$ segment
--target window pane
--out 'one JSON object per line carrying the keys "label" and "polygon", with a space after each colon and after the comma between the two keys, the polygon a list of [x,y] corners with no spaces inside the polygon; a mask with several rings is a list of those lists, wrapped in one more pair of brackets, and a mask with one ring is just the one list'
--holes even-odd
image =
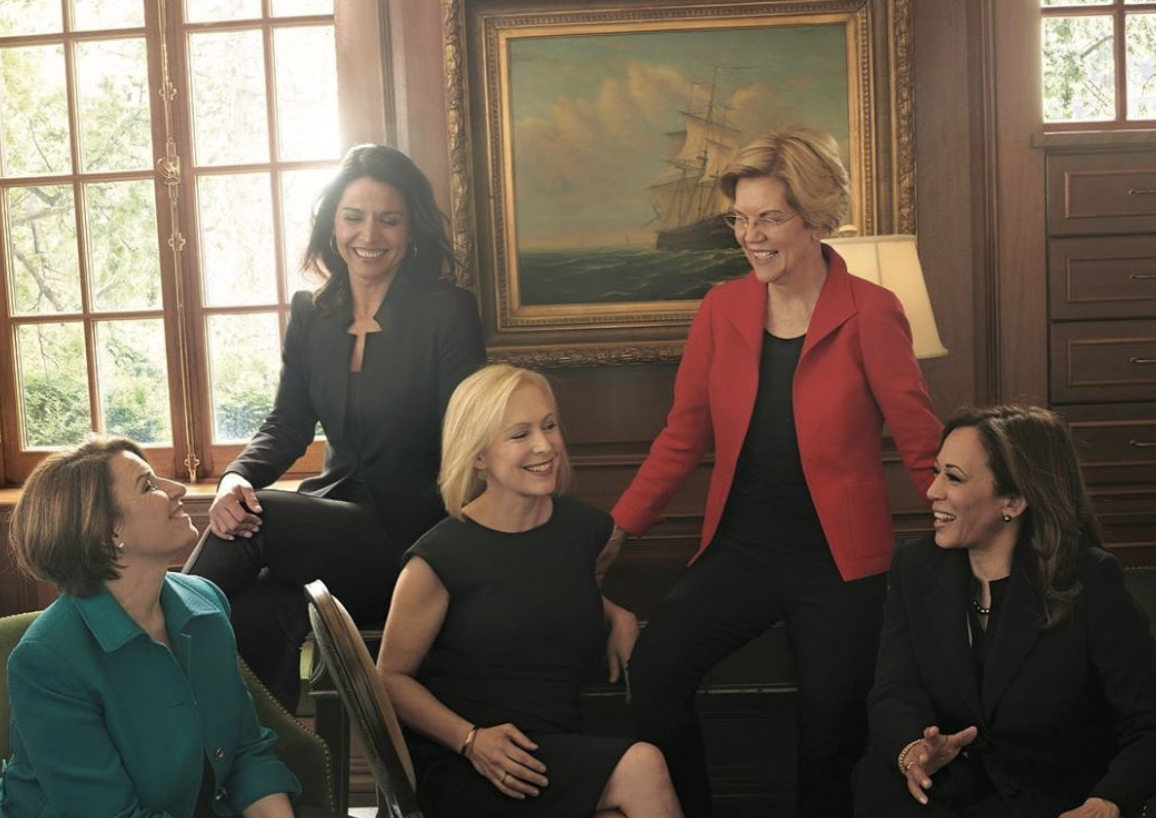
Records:
{"label": "window pane", "polygon": [[1113,25],[1111,16],[1051,17],[1043,19],[1043,39],[1044,119],[1049,122],[1068,121],[1093,121],[1112,120],[1115,116],[1115,73],[1113,49]]}
{"label": "window pane", "polygon": [[171,443],[172,439],[163,319],[100,322],[96,326],[99,404],[105,432],[129,437],[141,443]]}
{"label": "window pane", "polygon": [[305,276],[301,268],[301,259],[308,241],[312,223],[312,208],[324,185],[334,176],[335,168],[283,172],[281,177],[282,191],[283,233],[286,280],[286,293],[292,293],[303,289],[314,290],[320,282],[310,277]]}
{"label": "window pane", "polygon": [[92,427],[87,386],[86,359],[82,325],[78,322],[56,324],[20,325],[17,330],[18,393],[21,398],[24,448],[70,445],[80,442]]}
{"label": "window pane", "polygon": [[255,433],[272,407],[279,372],[280,344],[278,321],[275,314],[209,316],[207,324],[215,442],[246,441]]}
{"label": "window pane", "polygon": [[1,170],[5,176],[13,176],[67,173],[71,171],[69,140],[69,126],[63,45],[51,45],[20,48],[0,48],[0,141],[3,149]]}
{"label": "window pane", "polygon": [[142,169],[153,167],[146,48],[145,40],[135,38],[78,43],[76,47],[80,125],[84,169],[90,171]]}
{"label": "window pane", "polygon": [[157,309],[161,307],[161,285],[155,202],[152,180],[143,179],[135,181],[99,183],[85,186],[88,245],[92,286],[91,302],[95,310]]}
{"label": "window pane", "polygon": [[185,0],[186,18],[187,22],[205,22],[242,19],[256,19],[261,17],[261,0]]}
{"label": "window pane", "polygon": [[273,0],[271,13],[275,16],[287,16],[321,14],[332,14],[334,10],[333,5],[333,0]]}
{"label": "window pane", "polygon": [[14,187],[6,192],[10,237],[8,252],[8,266],[15,314],[45,314],[79,311],[81,304],[74,199],[72,186]]}
{"label": "window pane", "polygon": [[198,179],[197,192],[204,299],[207,306],[218,306],[274,303],[277,299],[271,194],[268,174],[244,174],[238,175],[204,176]]}
{"label": "window pane", "polygon": [[[1044,7],[1077,6],[1111,5],[1114,0],[1043,0],[1042,5]],[[1151,0],[1142,0],[1148,2]]]}
{"label": "window pane", "polygon": [[218,33],[196,34],[189,36],[189,56],[195,149],[197,165],[241,164],[268,161],[268,137],[263,40],[259,29]]}
{"label": "window pane", "polygon": [[73,25],[76,30],[94,30],[139,27],[144,26],[144,4],[135,0],[73,0]]}
{"label": "window pane", "polygon": [[59,0],[3,0],[0,4],[0,36],[37,34],[62,31],[61,5]]}
{"label": "window pane", "polygon": [[338,126],[338,103],[334,35],[333,26],[282,28],[274,31],[274,41],[279,155],[282,160],[297,160],[335,157],[340,153]]}
{"label": "window pane", "polygon": [[1156,14],[1137,14],[1129,14],[1125,20],[1125,39],[1126,45],[1128,120],[1156,119]]}

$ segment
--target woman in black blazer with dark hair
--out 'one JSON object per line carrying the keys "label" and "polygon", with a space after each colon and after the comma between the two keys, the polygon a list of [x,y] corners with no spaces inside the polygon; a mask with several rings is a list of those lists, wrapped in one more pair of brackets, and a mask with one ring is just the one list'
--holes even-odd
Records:
{"label": "woman in black blazer with dark hair", "polygon": [[[456,263],[429,181],[407,156],[384,145],[361,145],[349,150],[337,174],[320,195],[303,264],[325,281],[317,291],[295,294],[284,341],[281,374],[273,410],[239,457],[226,468],[209,513],[211,533],[185,569],[213,580],[230,597],[240,653],[284,705],[293,709],[298,692],[298,648],[309,629],[302,585],[320,577],[361,623],[384,620],[402,552],[444,514],[436,487],[442,415],[455,386],[485,360],[484,346],[474,296],[451,283]],[[319,422],[327,438],[323,473],[302,483],[298,492],[256,491],[280,478],[313,440]]]}
{"label": "woman in black blazer with dark hair", "polygon": [[893,562],[875,685],[868,702],[872,747],[856,772],[856,815],[874,818],[1014,816],[1018,818],[1106,818],[1135,815],[1156,791],[1156,646],[1144,615],[1125,588],[1119,563],[1105,551],[1066,426],[1050,411],[1029,407],[996,407],[960,413],[947,423],[929,496],[934,514],[935,536],[897,549]]}

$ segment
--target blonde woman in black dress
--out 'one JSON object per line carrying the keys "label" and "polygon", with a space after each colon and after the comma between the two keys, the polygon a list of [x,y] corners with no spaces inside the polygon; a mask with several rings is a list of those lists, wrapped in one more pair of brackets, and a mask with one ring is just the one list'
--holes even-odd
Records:
{"label": "blonde woman in black dress", "polygon": [[418,773],[418,797],[428,818],[456,818],[467,815],[567,818],[682,818],[661,751],[650,744],[580,733],[579,687],[592,654],[605,644],[607,619],[613,625],[609,648],[612,667],[630,652],[638,628],[632,615],[602,598],[595,577],[596,561],[614,525],[607,514],[561,494],[570,473],[552,392],[542,375],[502,365],[487,367],[464,380],[449,401],[443,433],[444,445],[439,483],[449,517],[434,527],[406,553],[387,622],[378,666],[402,721],[416,734],[410,743]]}

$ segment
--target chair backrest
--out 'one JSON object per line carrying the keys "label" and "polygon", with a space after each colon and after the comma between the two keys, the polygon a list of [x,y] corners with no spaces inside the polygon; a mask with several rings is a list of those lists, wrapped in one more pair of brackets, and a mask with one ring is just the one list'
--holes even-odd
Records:
{"label": "chair backrest", "polygon": [[[325,742],[284,711],[268,691],[242,662],[241,669],[254,701],[259,723],[278,733],[278,740],[273,749],[276,756],[292,770],[302,785],[301,804],[329,810],[334,810],[332,771],[328,747]],[[7,663],[12,652],[31,624],[40,615],[39,611],[0,617],[0,760],[11,757],[10,712],[7,678]]]}
{"label": "chair backrest", "polygon": [[285,710],[272,694],[244,663],[239,660],[241,671],[254,702],[255,710],[259,723],[277,734],[277,740],[273,747],[274,754],[294,773],[302,787],[300,801],[302,805],[333,811],[335,807],[335,790],[331,755],[327,744],[322,738],[299,722]]}
{"label": "chair backrest", "polygon": [[317,580],[305,586],[313,632],[323,662],[343,703],[365,754],[384,804],[379,804],[379,815],[391,818],[422,818],[414,792],[414,772],[401,730],[387,692],[355,623],[339,600],[331,595],[322,581]]}
{"label": "chair backrest", "polygon": [[10,711],[7,677],[7,663],[12,652],[31,624],[39,615],[39,611],[6,616],[0,619],[0,759],[7,759],[11,756]]}

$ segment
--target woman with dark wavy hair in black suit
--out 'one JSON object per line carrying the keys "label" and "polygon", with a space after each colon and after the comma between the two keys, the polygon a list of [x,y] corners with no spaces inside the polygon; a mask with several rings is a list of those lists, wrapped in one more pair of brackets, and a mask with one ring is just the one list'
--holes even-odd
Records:
{"label": "woman with dark wavy hair in black suit", "polygon": [[[444,515],[436,487],[442,413],[456,385],[484,361],[485,352],[475,299],[451,281],[457,264],[429,181],[406,155],[388,146],[362,145],[352,148],[318,199],[303,266],[323,278],[319,290],[295,294],[284,340],[282,370],[273,410],[238,458],[226,467],[209,513],[211,533],[185,569],[213,580],[229,595],[241,655],[281,701],[293,710],[298,693],[298,648],[309,628],[301,585],[320,577],[360,623],[384,619],[403,550]],[[323,473],[303,482],[297,492],[261,490],[282,476],[313,440],[319,422],[327,438]]]}
{"label": "woman with dark wavy hair in black suit", "polygon": [[1119,563],[1106,553],[1067,428],[1053,412],[1033,407],[999,406],[961,412],[947,423],[930,490],[935,534],[896,550],[891,569],[883,633],[869,709],[872,748],[857,769],[856,815],[882,818],[967,816],[971,818],[1113,818],[1137,814],[1156,791],[1156,645],[1145,617],[1125,587]]}

